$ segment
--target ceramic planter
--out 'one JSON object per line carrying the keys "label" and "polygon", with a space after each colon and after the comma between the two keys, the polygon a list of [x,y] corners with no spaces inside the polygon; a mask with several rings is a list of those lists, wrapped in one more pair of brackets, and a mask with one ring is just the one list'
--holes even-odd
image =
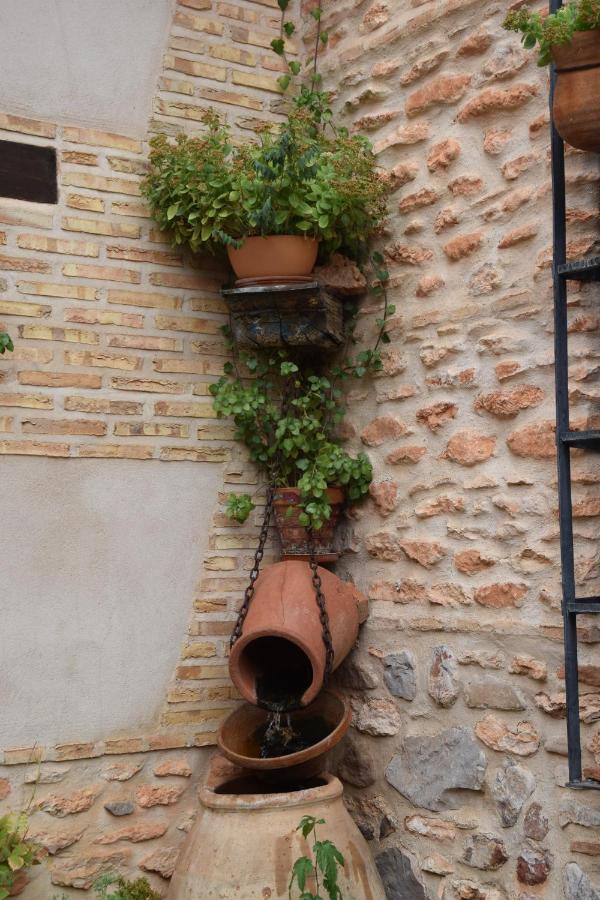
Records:
{"label": "ceramic planter", "polygon": [[[300,492],[298,488],[282,487],[276,489],[274,501],[274,516],[282,547],[282,559],[310,560],[310,543],[308,530],[298,522],[302,510],[300,506]],[[327,489],[327,495],[332,507],[331,516],[313,536],[316,562],[331,562],[336,560],[339,554],[335,551],[335,532],[345,500],[343,489],[337,487],[332,487]]]}
{"label": "ceramic planter", "polygon": [[[323,685],[326,659],[322,625],[310,568],[306,562],[288,561],[265,567],[256,582],[254,595],[240,636],[231,649],[229,663],[230,677],[245,700],[254,705],[269,702],[276,696],[294,698],[296,707],[306,706],[316,698]],[[359,625],[366,617],[366,599],[351,583],[345,582],[327,570],[318,568],[325,597],[334,652],[333,668],[337,668],[353,647],[357,637]]]}
{"label": "ceramic planter", "polygon": [[572,43],[553,47],[552,54],[557,70],[557,77],[553,105],[553,118],[555,126],[561,136],[567,143],[576,148],[600,153],[600,28],[595,30],[575,33]]}
{"label": "ceramic planter", "polygon": [[23,871],[19,871],[17,875],[9,892],[9,896],[11,897],[19,895],[23,892],[29,881],[28,877],[27,872]]}
{"label": "ceramic planter", "polygon": [[276,277],[283,281],[287,278],[308,277],[314,268],[318,251],[318,243],[316,239],[292,235],[276,235],[265,237],[255,236],[246,238],[239,249],[228,247],[227,251],[230,262],[238,279],[260,279]]}
{"label": "ceramic planter", "polygon": [[303,723],[308,723],[308,728],[317,720],[323,723],[323,730],[316,742],[305,748],[285,754],[262,758],[260,740],[257,736],[263,734],[268,721],[267,711],[249,704],[242,704],[224,720],[219,729],[218,744],[224,755],[232,762],[245,770],[252,770],[266,785],[278,785],[322,774],[326,769],[327,755],[342,740],[351,724],[352,714],[348,699],[334,691],[324,689],[312,704],[290,714],[291,728],[301,735]]}
{"label": "ceramic planter", "polygon": [[[326,821],[317,833],[318,839],[334,841],[347,863],[339,873],[339,885],[344,900],[385,900],[386,895],[367,844],[344,805],[342,783],[336,778],[327,774],[306,786],[275,793],[265,793],[261,785],[238,769],[221,765],[216,771],[213,762],[213,772],[199,794],[200,813],[180,853],[168,895],[169,900],[258,900],[262,898],[281,900],[287,897],[293,862],[302,855],[311,855],[312,839],[305,840],[296,829],[302,817],[307,814]],[[306,887],[314,891],[315,885],[311,880]]]}

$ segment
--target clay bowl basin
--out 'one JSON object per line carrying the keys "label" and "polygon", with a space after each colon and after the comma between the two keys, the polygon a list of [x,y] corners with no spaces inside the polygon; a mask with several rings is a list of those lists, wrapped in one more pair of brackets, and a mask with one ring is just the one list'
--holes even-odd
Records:
{"label": "clay bowl basin", "polygon": [[324,771],[328,752],[340,742],[350,726],[352,715],[348,700],[331,690],[324,690],[313,703],[308,706],[290,713],[292,729],[297,733],[315,741],[303,749],[270,758],[260,758],[260,745],[266,729],[269,712],[246,703],[234,711],[221,725],[218,735],[218,744],[223,754],[232,762],[243,769],[252,770],[265,781],[275,784],[279,781],[288,782],[312,777]]}

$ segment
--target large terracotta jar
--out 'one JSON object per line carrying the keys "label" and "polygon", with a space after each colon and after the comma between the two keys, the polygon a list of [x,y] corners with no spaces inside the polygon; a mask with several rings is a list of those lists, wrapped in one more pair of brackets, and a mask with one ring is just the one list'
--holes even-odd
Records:
{"label": "large terracotta jar", "polygon": [[[340,871],[339,884],[344,900],[385,900],[385,893],[367,844],[343,803],[341,781],[330,775],[325,775],[298,789],[275,793],[261,793],[261,786],[241,770],[220,766],[221,775],[212,775],[199,794],[200,813],[179,856],[167,900],[284,900],[287,896],[293,863],[298,857],[311,854],[310,845],[296,829],[303,815],[309,815],[326,820],[318,832],[318,838],[332,840],[345,858],[345,867]],[[306,887],[315,890],[314,883]]]}
{"label": "large terracotta jar", "polygon": [[[310,567],[307,562],[287,561],[265,567],[256,582],[254,594],[240,636],[231,649],[229,664],[231,678],[243,697],[251,704],[290,709],[306,706],[316,699],[323,685],[326,669],[326,650],[321,617]],[[367,599],[350,583],[343,581],[331,572],[319,567],[318,572],[327,610],[334,654],[333,669],[337,668],[353,647],[358,635],[359,626],[368,614]]]}
{"label": "large terracotta jar", "polygon": [[561,136],[567,143],[576,148],[594,152],[600,152],[600,29],[575,33],[572,43],[553,47],[552,54],[557,70],[557,77],[553,105],[553,118],[555,126]]}

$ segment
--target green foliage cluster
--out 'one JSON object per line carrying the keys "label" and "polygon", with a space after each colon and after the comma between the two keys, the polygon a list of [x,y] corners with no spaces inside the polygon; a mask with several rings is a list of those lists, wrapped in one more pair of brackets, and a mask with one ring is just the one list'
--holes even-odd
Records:
{"label": "green foliage cluster", "polygon": [[[160,894],[153,890],[145,877],[134,880],[127,880],[122,877],[111,874],[107,874],[100,877],[94,884],[94,888],[96,895],[96,900],[160,900]],[[63,894],[59,897],[54,895],[53,900],[67,900],[67,896]]]}
{"label": "green foliage cluster", "polygon": [[7,349],[9,351],[14,351],[14,345],[12,340],[9,334],[5,332],[0,332],[0,355],[5,353]]}
{"label": "green foliage cluster", "polygon": [[39,848],[27,838],[28,822],[28,815],[24,812],[19,813],[7,814],[0,818],[0,900],[5,900],[9,895],[11,889],[20,871],[33,865],[39,863]]}
{"label": "green foliage cluster", "polygon": [[146,878],[140,878],[136,880],[127,880],[122,877],[118,877],[109,874],[98,879],[94,885],[94,888],[96,892],[97,900],[160,900],[160,895],[150,887],[149,883]]}
{"label": "green foliage cluster", "polygon": [[538,48],[538,65],[544,66],[550,63],[552,59],[551,52],[553,47],[570,43],[575,33],[600,28],[600,0],[572,0],[564,6],[558,9],[556,13],[544,17],[539,13],[525,8],[510,12],[504,20],[504,28],[522,34],[522,44],[527,49]]}
{"label": "green foliage cluster", "polygon": [[[314,842],[312,849],[314,860],[306,856],[299,857],[293,865],[291,879],[289,885],[288,893],[291,900],[293,887],[296,883],[301,894],[299,900],[325,900],[320,891],[321,878],[329,900],[342,900],[342,893],[338,885],[339,866],[344,867],[345,863],[344,857],[330,840],[318,841],[317,836],[316,826],[324,824],[326,820],[307,815],[303,817],[297,829],[305,839],[314,833]],[[316,893],[307,890],[307,883],[313,877]]]}
{"label": "green foliage cluster", "polygon": [[[346,356],[340,363],[324,371],[303,364],[302,368],[282,350],[253,355],[242,354],[239,367],[236,360],[224,364],[225,375],[210,387],[215,411],[219,417],[232,417],[235,425],[235,438],[248,447],[250,459],[266,472],[270,483],[280,486],[298,487],[300,491],[300,524],[317,532],[331,516],[331,506],[326,493],[328,487],[342,486],[349,501],[358,501],[367,493],[373,476],[371,463],[363,452],[354,457],[340,446],[339,430],[346,411],[341,386],[344,382],[378,372],[382,367],[380,344],[390,341],[386,331],[386,322],[395,312],[395,306],[388,304],[385,283],[389,276],[380,253],[371,256],[374,277],[371,288],[374,295],[383,297],[383,313],[376,321],[379,332],[374,347],[359,352],[355,357]],[[244,523],[255,506],[248,495],[230,494],[226,503],[226,512],[233,520]]]}
{"label": "green foliage cluster", "polygon": [[[214,408],[218,416],[232,417],[235,424],[235,437],[248,448],[251,460],[267,472],[271,483],[300,488],[301,507],[300,524],[319,530],[332,513],[326,490],[333,485],[343,485],[350,500],[357,500],[366,494],[372,479],[372,467],[364,452],[354,458],[340,446],[336,432],[342,418],[341,391],[330,378],[308,370],[302,370],[288,358],[284,350],[261,356],[244,356],[243,361],[252,378],[241,377],[234,372],[231,364],[227,365],[228,374],[211,386]],[[235,495],[228,500],[227,513],[240,522],[245,521],[254,505],[249,498],[245,501]]]}
{"label": "green foliage cluster", "polygon": [[367,240],[380,225],[386,214],[386,186],[376,171],[376,161],[368,139],[358,135],[350,136],[346,130],[328,133],[315,119],[326,114],[318,101],[316,110],[295,102],[287,119],[277,132],[267,127],[260,132],[258,141],[234,146],[228,126],[221,123],[216,113],[209,110],[204,118],[207,131],[197,138],[179,134],[174,145],[162,134],[153,139],[150,157],[150,170],[142,189],[149,202],[154,218],[175,244],[189,246],[194,252],[204,248],[214,253],[227,246],[239,246],[245,236],[300,235],[319,239],[324,257],[340,248],[359,258]]}

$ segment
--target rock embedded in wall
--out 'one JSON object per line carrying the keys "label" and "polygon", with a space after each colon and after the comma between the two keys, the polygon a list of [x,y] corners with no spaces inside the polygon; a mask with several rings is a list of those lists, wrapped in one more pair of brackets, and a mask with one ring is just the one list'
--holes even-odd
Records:
{"label": "rock embedded in wall", "polygon": [[457,808],[460,804],[459,795],[454,796],[453,791],[466,790],[480,791],[483,787],[487,763],[486,756],[478,746],[469,727],[454,727],[443,732],[425,737],[409,737],[405,738],[398,754],[393,757],[385,772],[386,780],[415,806],[435,811]]}
{"label": "rock embedded in wall", "polygon": [[413,652],[407,650],[403,650],[397,653],[388,654],[383,658],[384,672],[384,682],[389,691],[395,696],[412,702],[417,695],[416,662]]}
{"label": "rock embedded in wall", "polygon": [[512,827],[516,824],[523,807],[535,789],[536,780],[532,772],[508,758],[497,772],[491,785],[491,793],[496,803],[502,826],[506,828]]}
{"label": "rock embedded in wall", "polygon": [[409,857],[396,847],[390,847],[376,857],[377,868],[382,879],[388,900],[423,900],[427,900],[427,895],[423,886],[416,877]]}

